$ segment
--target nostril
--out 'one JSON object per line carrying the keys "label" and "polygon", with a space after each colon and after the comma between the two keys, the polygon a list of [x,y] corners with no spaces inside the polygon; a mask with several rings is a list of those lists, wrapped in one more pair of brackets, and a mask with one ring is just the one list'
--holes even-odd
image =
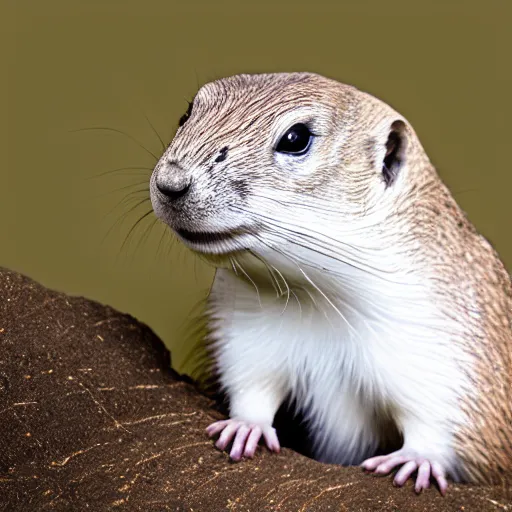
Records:
{"label": "nostril", "polygon": [[190,188],[190,183],[182,184],[172,184],[157,180],[156,183],[157,189],[164,195],[168,198],[172,200],[176,200],[184,196],[189,192]]}

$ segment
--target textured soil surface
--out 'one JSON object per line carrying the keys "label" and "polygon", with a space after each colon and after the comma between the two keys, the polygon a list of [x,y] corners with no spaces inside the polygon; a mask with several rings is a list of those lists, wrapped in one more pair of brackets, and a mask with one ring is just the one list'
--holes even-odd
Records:
{"label": "textured soil surface", "polygon": [[417,497],[409,485],[402,489],[393,488],[390,479],[367,476],[358,469],[320,464],[287,448],[278,456],[261,450],[254,460],[230,463],[226,454],[218,452],[205,434],[205,427],[220,415],[212,401],[198,392],[191,383],[169,370],[170,356],[162,343],[149,329],[131,317],[91,301],[53,292],[18,274],[0,268],[0,510],[11,511],[94,511],[113,510],[142,511],[329,511],[493,511],[512,510],[502,489],[452,485],[444,499],[434,487]]}

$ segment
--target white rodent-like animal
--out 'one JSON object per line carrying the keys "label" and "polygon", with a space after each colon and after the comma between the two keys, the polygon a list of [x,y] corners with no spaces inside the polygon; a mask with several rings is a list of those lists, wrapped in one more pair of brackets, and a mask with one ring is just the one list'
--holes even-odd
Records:
{"label": "white rodent-like animal", "polygon": [[[458,481],[493,481],[512,471],[511,346],[512,286],[510,277],[491,245],[475,230],[440,179],[409,122],[385,103],[359,90],[309,72],[234,76],[203,85],[198,91],[175,136],[154,169],[149,186],[155,212],[189,248],[209,259],[218,267],[208,303],[209,326],[213,334],[212,351],[220,381],[230,400],[230,418],[208,426],[210,436],[220,434],[216,445],[223,450],[231,443],[230,458],[252,457],[261,438],[272,451],[280,447],[273,424],[275,414],[285,398],[291,396],[305,416],[317,461],[358,465],[383,475],[400,466],[393,481],[400,486],[416,472],[415,489],[419,492],[435,480],[444,495],[448,477]],[[404,439],[400,450],[375,457],[376,451],[389,434],[390,423]]]}

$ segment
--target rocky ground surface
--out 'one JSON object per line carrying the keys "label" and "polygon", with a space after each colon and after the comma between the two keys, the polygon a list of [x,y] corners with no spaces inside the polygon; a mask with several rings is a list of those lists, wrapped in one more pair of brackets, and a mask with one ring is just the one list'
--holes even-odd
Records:
{"label": "rocky ground surface", "polygon": [[205,426],[221,415],[212,400],[198,392],[194,385],[171,370],[169,352],[149,328],[129,316],[97,303],[51,291],[16,273],[0,269],[0,511],[94,511],[113,510],[142,511],[348,511],[503,511],[512,509],[502,489],[452,485],[444,499],[434,487],[417,497],[409,484],[403,489],[394,488],[389,477],[381,478],[365,475],[360,469],[321,464],[286,448],[278,456],[261,449],[255,459],[232,464],[225,453],[218,452],[205,434]]}

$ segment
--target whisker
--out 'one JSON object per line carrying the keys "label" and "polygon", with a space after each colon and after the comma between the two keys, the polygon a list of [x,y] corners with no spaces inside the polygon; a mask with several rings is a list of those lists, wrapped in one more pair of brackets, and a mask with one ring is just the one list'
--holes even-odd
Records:
{"label": "whisker", "polygon": [[281,284],[275,274],[275,267],[271,266],[272,265],[267,265],[267,267],[273,283],[275,283],[276,294],[277,298],[278,298],[282,297],[284,293],[282,287],[281,289]]}
{"label": "whisker", "polygon": [[327,313],[324,309],[319,307],[316,299],[309,289],[305,287],[301,286],[300,289],[301,290],[308,295],[310,301],[315,309],[316,310],[322,313],[333,330],[334,330],[334,327]]}
{"label": "whisker", "polygon": [[232,268],[236,276],[238,276],[239,275],[234,261],[232,257],[229,258],[229,259],[232,266]]}
{"label": "whisker", "polygon": [[290,288],[290,291],[297,301],[299,309],[299,317],[302,321],[303,312],[301,303],[297,294]]}
{"label": "whisker", "polygon": [[[174,256],[177,260],[181,261],[180,266],[188,266],[188,259],[193,254],[184,244],[180,243],[175,244],[178,240],[174,236],[168,240],[171,242],[168,245],[168,258],[170,259]],[[174,246],[177,250],[173,253],[172,253]]]}
{"label": "whisker", "polygon": [[70,132],[95,131],[93,130],[100,131],[109,131],[121,134],[127,137],[135,143],[142,149],[151,156],[158,162],[159,158],[136,139],[130,135],[120,130],[114,128],[106,127],[91,127],[89,128],[85,128],[70,130]]}
{"label": "whisker", "polygon": [[103,244],[114,228],[121,223],[125,219],[127,215],[146,202],[150,200],[149,198],[144,198],[143,200],[139,201],[132,207],[127,211],[122,214],[114,223],[109,229],[103,238],[101,242]]}
{"label": "whisker", "polygon": [[[273,287],[276,292],[276,298],[280,298],[286,294],[287,296],[285,306],[281,314],[282,315],[284,314],[287,308],[292,292],[286,280],[281,272],[274,266],[268,263],[265,259],[261,257],[256,253],[249,250],[250,254],[261,262],[266,268],[271,278],[271,282]],[[286,292],[282,289],[280,284],[274,273],[275,272],[278,274],[282,280],[286,288]],[[238,275],[235,267],[233,267],[236,275]],[[232,258],[230,259],[233,266]],[[299,303],[299,307],[301,307],[300,302]]]}
{"label": "whisker", "polygon": [[158,221],[158,220],[157,216],[155,218],[148,228],[146,230],[142,236],[137,244],[133,253],[135,255],[142,245],[142,244],[146,242],[150,235],[155,225]]}
{"label": "whisker", "polygon": [[150,126],[152,130],[157,137],[161,144],[163,152],[166,148],[165,144],[160,136],[158,132],[154,126],[151,122],[146,114],[143,115]]}
{"label": "whisker", "polygon": [[[153,169],[149,167],[144,167],[132,166],[130,167],[123,167],[114,169],[107,171],[91,176],[84,178],[84,180],[88,180],[95,179],[102,177],[106,175],[118,173],[122,171],[130,171],[134,170],[141,171],[148,171],[152,172]],[[136,172],[138,173],[129,173],[129,175],[136,174],[136,175],[143,174],[147,175],[149,173]]]}
{"label": "whisker", "polygon": [[320,309],[318,306],[318,304],[315,297],[314,296],[308,289],[304,287],[300,287],[300,289],[308,295],[310,299],[313,304],[314,308],[318,311],[320,311]]}
{"label": "whisker", "polygon": [[[324,213],[327,214],[340,214],[340,208],[331,208],[326,205],[325,201],[319,203],[319,201],[315,201],[314,204],[309,203],[305,203],[296,198],[292,201],[288,201],[265,195],[254,193],[251,197],[264,201],[271,201],[285,207],[292,207],[296,209],[299,207],[305,210]],[[364,216],[372,215],[378,213],[382,206],[380,203],[371,205],[365,204],[363,208]],[[333,200],[329,203],[337,203]]]}
{"label": "whisker", "polygon": [[299,270],[310,284],[320,293],[329,304],[338,314],[346,324],[353,333],[357,336],[357,332],[352,326],[348,320],[343,314],[329,298],[321,289],[307,274],[301,267],[297,262],[295,262]]}
{"label": "whisker", "polygon": [[[388,277],[388,275],[396,275],[396,271],[379,268],[365,262],[363,258],[364,250],[356,248],[339,240],[321,234],[311,230],[306,233],[301,233],[285,227],[281,224],[276,223],[270,218],[259,213],[251,212],[237,206],[231,208],[238,209],[246,215],[250,216],[257,220],[263,219],[267,225],[271,226],[275,234],[284,234],[286,240],[298,246],[349,266],[358,270],[363,271],[375,277],[390,283],[396,284],[411,285],[409,281],[399,281]],[[338,247],[329,246],[324,243],[313,235],[320,235],[336,243]],[[353,250],[351,251],[359,257],[357,259],[342,251],[344,247]],[[301,243],[297,240],[304,240],[307,244]],[[310,266],[317,268],[312,262]],[[342,255],[343,257],[336,256],[337,253]],[[332,273],[337,273],[331,270]]]}
{"label": "whisker", "polygon": [[135,229],[140,223],[142,221],[146,218],[151,214],[153,213],[153,209],[151,209],[148,211],[139,218],[134,224],[129,231],[126,237],[121,246],[119,253],[121,253],[123,249],[127,243]]}
{"label": "whisker", "polygon": [[[316,213],[320,212],[326,214],[340,214],[340,210],[327,208],[323,205],[320,205],[317,200],[314,205],[307,204],[296,201],[290,202],[275,199],[275,198],[254,194],[255,197],[264,201],[272,201],[284,206],[294,207],[295,212],[299,206],[304,210],[314,211]],[[376,224],[376,222],[370,222],[371,217],[368,213],[370,210],[365,206],[363,210],[364,212],[363,216],[367,222],[366,224],[350,229],[344,228],[346,233],[354,234],[365,233],[368,228]],[[321,234],[323,237],[351,247],[351,246],[338,239]],[[264,211],[263,207],[259,210]],[[377,222],[381,222],[380,218]]]}
{"label": "whisker", "polygon": [[[272,217],[267,216],[260,213],[249,212],[239,207],[233,207],[243,211],[247,214],[253,215],[260,218],[265,220],[268,224],[302,237],[312,238],[314,237],[308,236],[311,234],[321,236],[326,239],[335,243],[346,247],[354,251],[362,252],[362,248],[357,248],[343,241],[338,239],[310,229],[309,227],[306,233],[301,233],[297,231],[290,230],[289,228],[283,227],[289,224],[294,228],[301,227],[296,225],[288,223],[282,222],[278,224]],[[318,242],[320,242],[319,238],[313,238]]]}
{"label": "whisker", "polygon": [[[135,196],[141,191],[133,191],[129,193],[122,199],[110,210],[105,214],[105,217],[107,217],[113,213],[117,208],[126,204],[129,204],[130,202],[139,200],[140,199]],[[145,197],[143,201],[150,201],[150,197]]]}
{"label": "whisker", "polygon": [[[280,205],[283,206],[297,207],[298,206],[302,207],[307,210],[312,210],[316,212],[319,211],[317,204],[313,205],[305,203],[301,203],[300,201],[294,201],[292,202],[274,198],[269,196],[264,196],[260,194],[251,194],[256,198],[262,199],[266,201],[271,201]],[[329,209],[322,207],[320,211],[327,213],[339,213],[339,210],[335,209]]]}
{"label": "whisker", "polygon": [[251,282],[254,287],[255,288],[259,304],[261,309],[263,309],[263,308],[260,295],[259,290],[256,284],[243,268],[240,263],[235,259],[237,258],[233,258],[233,260],[238,267],[247,279]]}
{"label": "whisker", "polygon": [[271,278],[271,283],[276,293],[276,297],[278,298],[282,296],[283,292],[277,279],[275,276],[273,271],[270,265],[261,257],[256,253],[250,250],[248,252],[254,257],[260,261],[266,268]]}
{"label": "whisker", "polygon": [[339,309],[323,291],[310,277],[303,269],[295,259],[281,250],[273,246],[268,245],[258,237],[257,237],[259,241],[268,247],[277,252],[290,261],[295,264],[295,265],[304,277],[320,294],[328,303],[346,324],[348,327],[357,337],[358,335],[357,331],[354,329],[348,320]]}
{"label": "whisker", "polygon": [[[101,198],[115,193],[124,190],[140,185],[147,184],[147,181],[143,181],[141,182],[137,182],[121,187],[104,192],[96,197]],[[130,193],[141,192],[147,192],[149,196],[149,188],[146,186],[145,188],[134,191]]]}
{"label": "whisker", "polygon": [[162,245],[163,241],[167,234],[167,226],[164,224],[162,224],[162,234],[159,241],[157,248],[156,255],[158,257],[160,256],[160,252],[162,249]]}
{"label": "whisker", "polygon": [[287,291],[287,296],[285,306],[281,314],[282,315],[284,314],[287,308],[290,298],[291,293],[290,292],[290,288],[286,280],[281,272],[275,266],[271,265],[272,268],[276,271],[283,281],[286,287]]}

